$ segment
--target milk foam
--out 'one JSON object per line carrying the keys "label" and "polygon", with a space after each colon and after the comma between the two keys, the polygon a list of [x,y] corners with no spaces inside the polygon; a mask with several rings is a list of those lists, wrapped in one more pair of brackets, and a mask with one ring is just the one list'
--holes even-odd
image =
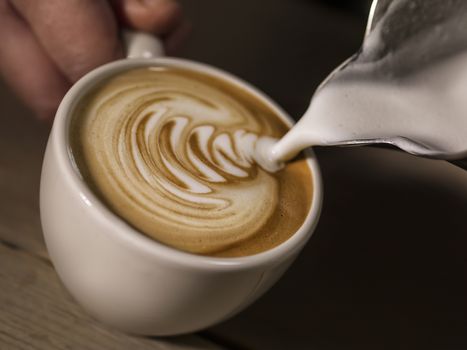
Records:
{"label": "milk foam", "polygon": [[[357,140],[381,139],[385,140],[409,138],[423,145],[427,149],[414,149],[410,143],[405,142],[400,145],[407,151],[427,156],[438,156],[447,152],[453,157],[467,157],[467,57],[465,35],[467,28],[464,8],[461,12],[458,6],[467,7],[466,1],[446,4],[439,0],[435,7],[433,2],[396,0],[391,2],[386,16],[380,20],[371,34],[367,37],[361,51],[349,60],[341,69],[336,71],[316,92],[307,111],[297,124],[272,150],[272,158],[277,159],[288,159],[306,147],[314,145],[332,145]],[[416,21],[417,25],[408,26],[404,39],[393,40],[394,35],[387,35],[388,31],[397,31],[403,20]],[[427,11],[442,11],[437,15],[426,15]],[[398,16],[391,15],[398,12]]]}

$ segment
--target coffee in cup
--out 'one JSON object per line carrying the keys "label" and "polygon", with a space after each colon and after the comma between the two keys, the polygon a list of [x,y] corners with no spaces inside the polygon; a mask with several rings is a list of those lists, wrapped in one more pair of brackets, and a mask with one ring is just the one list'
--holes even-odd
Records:
{"label": "coffee in cup", "polygon": [[267,162],[262,162],[260,148],[267,146],[285,134],[288,128],[274,110],[262,100],[234,83],[206,73],[161,65],[127,70],[104,80],[80,99],[73,111],[69,136],[72,156],[84,181],[109,209],[145,235],[174,248],[197,254],[226,257],[235,257],[256,254],[270,249],[285,241],[299,229],[309,212],[313,193],[310,169],[304,158],[300,157],[279,170],[268,168]]}

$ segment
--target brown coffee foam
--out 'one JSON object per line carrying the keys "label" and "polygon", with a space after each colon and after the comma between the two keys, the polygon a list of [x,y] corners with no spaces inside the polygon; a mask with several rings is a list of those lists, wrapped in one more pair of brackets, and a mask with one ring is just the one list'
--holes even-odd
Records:
{"label": "brown coffee foam", "polygon": [[313,192],[311,181],[311,173],[305,159],[301,158],[289,163],[283,170],[279,171],[276,175],[279,179],[279,202],[274,212],[266,223],[251,237],[212,254],[219,257],[232,257],[252,255],[264,251],[268,250],[284,242],[289,238],[300,228],[310,209]]}
{"label": "brown coffee foam", "polygon": [[[102,83],[81,100],[73,116],[70,136],[73,155],[85,180],[92,189],[109,208],[137,229],[158,241],[189,252],[219,256],[235,256],[250,255],[272,248],[289,238],[302,224],[310,208],[312,195],[311,174],[305,160],[300,159],[290,163],[283,170],[271,175],[255,165],[248,170],[248,178],[239,178],[216,169],[227,179],[227,183],[209,184],[215,194],[228,190],[248,191],[251,187],[260,188],[266,186],[261,198],[256,198],[253,207],[258,215],[244,223],[240,221],[233,226],[227,221],[225,226],[220,225],[221,216],[215,215],[210,205],[192,205],[187,212],[187,202],[161,191],[161,198],[170,203],[170,210],[179,215],[180,222],[174,223],[153,211],[150,207],[138,202],[138,198],[121,183],[128,180],[124,175],[115,171],[106,161],[105,149],[110,145],[111,155],[118,151],[120,141],[115,134],[105,135],[108,124],[95,122],[104,119],[119,118],[106,112],[106,108],[118,103],[128,89],[132,91],[151,86],[151,82],[160,79],[173,79],[184,84],[180,89],[189,89],[191,84],[199,90],[190,91],[193,96],[207,106],[215,107],[218,102],[209,100],[213,95],[235,108],[248,115],[247,126],[268,136],[279,137],[286,133],[287,127],[266,104],[246,91],[220,79],[195,72],[169,68],[160,70],[138,69],[122,73]],[[122,128],[152,103],[145,100],[141,104],[124,106],[121,112],[125,117],[116,123]],[[164,173],[165,177],[181,188],[185,187],[162,166],[160,161],[154,172]],[[228,132],[242,124],[241,118],[231,125],[221,122],[215,126],[218,132]],[[205,227],[184,226],[183,221],[195,220],[198,216]],[[163,134],[161,140],[153,140],[163,144],[167,154],[168,136]],[[150,162],[158,158],[148,151],[143,157]],[[205,86],[209,94],[197,96]],[[191,173],[204,181],[191,166]],[[210,233],[210,225],[217,229]],[[140,177],[136,176],[137,181],[145,181]],[[137,137],[143,137],[140,130]],[[195,149],[199,157],[201,152]],[[189,163],[185,168],[190,169]]]}

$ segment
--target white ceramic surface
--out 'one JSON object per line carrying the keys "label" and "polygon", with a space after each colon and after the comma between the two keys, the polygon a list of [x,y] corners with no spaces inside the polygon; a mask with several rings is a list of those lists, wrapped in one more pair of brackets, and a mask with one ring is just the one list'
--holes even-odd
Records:
{"label": "white ceramic surface", "polygon": [[71,113],[80,97],[101,80],[125,70],[137,67],[162,65],[192,69],[226,79],[267,102],[289,125],[293,120],[269,98],[246,83],[224,72],[206,65],[175,58],[147,57],[160,51],[146,38],[136,36],[131,39],[129,57],[146,56],[117,61],[98,68],[85,76],[70,89],[59,107],[48,143],[44,160],[41,179],[40,198],[41,221],[48,251],[55,267],[64,284],[77,301],[92,315],[103,322],[130,333],[153,335],[174,335],[203,329],[237,313],[255,300],[274,284],[294,260],[313,232],[318,220],[322,198],[322,186],[319,168],[313,153],[307,152],[308,163],[312,171],[313,191],[312,206],[304,224],[290,239],[273,249],[259,254],[237,258],[217,258],[194,255],[173,249],[148,238],[127,224],[101,203],[82,180],[69,153],[68,132]]}

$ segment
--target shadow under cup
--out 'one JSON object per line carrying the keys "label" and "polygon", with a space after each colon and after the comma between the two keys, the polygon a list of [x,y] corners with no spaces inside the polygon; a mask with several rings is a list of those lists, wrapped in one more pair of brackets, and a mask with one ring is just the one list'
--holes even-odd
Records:
{"label": "shadow under cup", "polygon": [[88,74],[72,87],[60,105],[48,143],[42,171],[40,200],[41,220],[48,250],[57,272],[71,294],[95,317],[104,322],[127,332],[150,335],[170,335],[190,332],[205,328],[233,315],[251,303],[272,286],[293,261],[313,232],[318,220],[322,198],[322,184],[318,165],[312,151],[306,151],[307,163],[311,171],[312,191],[311,207],[302,226],[286,241],[271,249],[258,254],[234,258],[224,258],[196,255],[172,248],[147,237],[133,228],[102,203],[83,180],[73,159],[69,141],[70,119],[73,111],[83,96],[99,82],[131,69],[156,66],[173,67],[201,72],[225,80],[262,100],[288,125],[292,125],[291,118],[265,95],[229,74],[205,65],[179,59],[158,58],[154,59],[136,59],[117,61],[101,67]]}

